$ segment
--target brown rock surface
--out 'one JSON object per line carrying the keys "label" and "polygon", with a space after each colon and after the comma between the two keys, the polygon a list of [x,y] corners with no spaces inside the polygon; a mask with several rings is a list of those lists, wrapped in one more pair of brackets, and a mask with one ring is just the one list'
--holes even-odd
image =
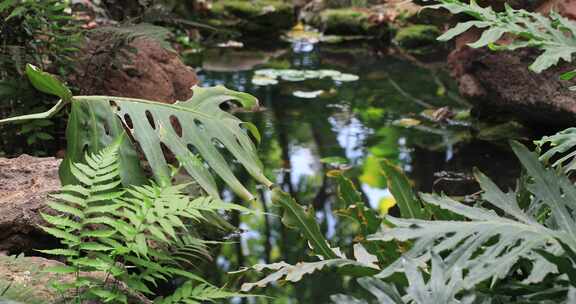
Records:
{"label": "brown rock surface", "polygon": [[78,73],[72,77],[72,82],[80,88],[82,95],[106,95],[139,98],[171,103],[177,100],[186,100],[192,96],[191,87],[197,84],[196,74],[191,68],[182,63],[177,54],[162,47],[157,41],[144,37],[139,37],[130,41],[122,40],[110,33],[90,34],[84,50],[84,54],[77,67]]}
{"label": "brown rock surface", "polygon": [[563,65],[551,68],[539,74],[533,72],[528,69],[538,52],[534,50],[520,50],[512,52],[494,52],[487,49],[471,49],[467,47],[463,47],[452,52],[448,60],[452,74],[459,83],[460,93],[472,102],[480,116],[489,117],[495,114],[501,115],[505,114],[532,125],[545,125],[557,127],[572,126],[576,121],[576,92],[568,90],[570,86],[575,85],[575,81],[563,81],[558,78],[562,73],[573,69],[573,67]]}
{"label": "brown rock surface", "polygon": [[38,158],[27,155],[23,155],[13,159],[0,158],[0,251],[11,252],[28,252],[35,248],[44,248],[56,242],[40,230],[37,225],[44,223],[39,212],[46,212],[47,208],[45,204],[48,194],[61,188],[58,176],[58,168],[60,160],[53,158]]}
{"label": "brown rock surface", "polygon": [[[75,273],[63,274],[58,274],[50,273],[43,271],[48,267],[55,267],[65,265],[61,262],[40,257],[29,256],[6,256],[0,255],[0,282],[4,283],[9,282],[15,286],[20,287],[25,294],[19,297],[36,299],[34,303],[51,303],[68,303],[71,301],[64,301],[62,294],[53,289],[51,286],[55,281],[62,283],[73,283],[75,278]],[[128,303],[133,304],[151,304],[152,301],[139,294],[129,291],[123,283],[116,281],[103,272],[82,272],[81,276],[90,277],[99,281],[105,281],[118,287],[126,294],[128,294]],[[0,296],[0,304],[3,300]],[[88,302],[91,303],[101,303],[99,302]]]}

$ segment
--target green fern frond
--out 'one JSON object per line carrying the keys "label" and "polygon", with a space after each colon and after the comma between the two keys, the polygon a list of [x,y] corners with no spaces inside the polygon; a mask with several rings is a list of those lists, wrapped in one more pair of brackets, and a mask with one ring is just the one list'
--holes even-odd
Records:
{"label": "green fern frond", "polygon": [[196,303],[213,302],[216,300],[225,299],[235,297],[242,297],[251,296],[246,294],[228,291],[209,284],[201,284],[196,286],[195,287],[191,281],[187,281],[180,287],[171,296],[155,300],[154,304],[185,304]]}

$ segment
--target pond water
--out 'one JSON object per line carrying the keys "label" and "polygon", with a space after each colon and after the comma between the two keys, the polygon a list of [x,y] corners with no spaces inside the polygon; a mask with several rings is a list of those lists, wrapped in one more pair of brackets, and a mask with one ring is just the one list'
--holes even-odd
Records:
{"label": "pond water", "polygon": [[[340,244],[350,243],[353,233],[331,213],[335,209],[334,186],[325,174],[334,168],[347,169],[347,175],[361,185],[361,191],[373,208],[394,213],[393,199],[386,186],[385,178],[378,169],[378,159],[385,158],[402,168],[420,191],[442,191],[452,195],[470,194],[478,191],[471,174],[473,167],[478,167],[502,185],[509,186],[519,172],[515,159],[504,142],[487,141],[492,131],[479,130],[465,119],[456,118],[469,116],[469,105],[456,94],[456,89],[441,63],[423,62],[396,50],[378,51],[369,46],[355,43],[355,47],[324,45],[294,44],[282,49],[214,49],[205,51],[201,56],[189,56],[190,65],[203,67],[198,72],[202,86],[220,85],[253,94],[260,100],[261,108],[257,113],[239,115],[256,124],[263,135],[259,151],[268,176],[301,203],[313,205],[321,225],[330,240]],[[283,260],[292,263],[307,259],[305,248],[297,234],[285,229],[274,216],[259,218],[251,216],[238,219],[245,232],[239,236],[239,243],[222,249],[223,257],[218,260],[220,268],[235,270],[241,265]],[[276,297],[275,303],[325,303],[329,295],[351,286],[336,274],[328,272],[311,276],[302,283],[265,289],[267,295]],[[269,201],[263,195],[263,210],[270,211]],[[338,72],[345,73],[347,77],[330,77]]]}
{"label": "pond water", "polygon": [[[202,86],[224,85],[229,88],[250,93],[260,99],[260,110],[254,113],[237,113],[245,120],[253,122],[263,134],[259,152],[268,177],[303,204],[313,206],[322,229],[333,245],[344,246],[352,243],[356,227],[332,213],[338,207],[334,184],[327,174],[330,170],[341,169],[360,186],[360,190],[372,207],[380,211],[395,214],[394,201],[387,188],[386,181],[378,166],[380,159],[386,159],[402,168],[420,191],[435,191],[460,196],[476,192],[478,188],[471,177],[473,168],[478,167],[502,186],[513,186],[513,179],[519,175],[517,163],[507,146],[508,133],[500,134],[502,129],[474,123],[469,118],[469,106],[456,92],[456,87],[447,74],[442,60],[420,60],[394,49],[375,49],[371,45],[355,42],[353,46],[339,45],[288,44],[280,48],[229,48],[209,49],[197,54],[189,54],[184,57],[190,66],[197,67]],[[230,280],[227,272],[258,263],[285,261],[291,264],[314,258],[307,256],[307,246],[298,233],[283,226],[266,192],[257,188],[245,175],[244,182],[262,195],[252,208],[263,209],[268,215],[257,216],[235,215],[229,220],[244,231],[232,238],[230,244],[216,247],[213,256],[220,256],[214,261],[198,267],[214,284],[221,285]],[[327,303],[330,295],[340,292],[355,294],[354,284],[332,270],[308,276],[301,283],[270,287],[259,291],[274,299],[240,299],[236,301],[266,303]],[[56,139],[38,151],[29,151],[6,136],[2,150],[8,155],[16,156],[20,153],[53,154],[64,147],[61,125],[53,134]],[[231,281],[256,281],[262,276],[248,273]]]}

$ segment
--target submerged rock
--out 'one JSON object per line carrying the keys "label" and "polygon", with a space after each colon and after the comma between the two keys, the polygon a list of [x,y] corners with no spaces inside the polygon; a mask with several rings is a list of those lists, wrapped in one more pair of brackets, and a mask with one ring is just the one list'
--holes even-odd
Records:
{"label": "submerged rock", "polygon": [[176,53],[162,47],[159,42],[145,37],[138,37],[134,39],[119,38],[111,33],[96,33],[90,35],[83,51],[83,55],[77,67],[78,72],[73,78],[73,83],[80,88],[82,95],[106,95],[139,98],[171,103],[176,101],[189,99],[192,95],[191,87],[198,82],[194,71],[183,63]]}
{"label": "submerged rock", "polygon": [[39,158],[26,155],[11,159],[0,158],[0,252],[29,252],[35,248],[45,248],[56,243],[54,239],[42,231],[38,226],[44,223],[40,216],[40,212],[48,212],[46,202],[48,194],[60,189],[60,183],[57,171],[61,161],[55,158]]}
{"label": "submerged rock", "polygon": [[452,74],[458,82],[460,93],[471,101],[475,106],[475,110],[480,116],[487,117],[497,115],[509,115],[525,123],[533,125],[546,125],[556,127],[572,126],[576,120],[576,92],[569,90],[569,87],[574,85],[574,81],[564,81],[559,79],[560,74],[574,69],[569,66],[559,66],[551,68],[539,74],[532,72],[528,68],[538,53],[538,50],[519,50],[511,52],[495,52],[485,49],[471,49],[467,47],[461,47],[450,54],[448,61]]}

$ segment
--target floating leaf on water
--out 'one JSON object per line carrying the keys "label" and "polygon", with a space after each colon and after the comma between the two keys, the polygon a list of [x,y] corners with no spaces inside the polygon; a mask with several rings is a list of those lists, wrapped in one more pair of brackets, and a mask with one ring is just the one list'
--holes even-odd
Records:
{"label": "floating leaf on water", "polygon": [[284,69],[268,69],[255,70],[255,77],[258,76],[266,77],[275,79],[279,78],[286,81],[294,82],[303,81],[309,79],[313,79],[332,78],[332,80],[345,82],[352,81],[356,81],[360,78],[357,75],[344,73],[336,70],[325,69],[319,70],[306,70]]}
{"label": "floating leaf on water", "polygon": [[336,76],[332,76],[332,79],[335,81],[350,82],[359,80],[359,76],[353,74],[343,73],[341,74]]}
{"label": "floating leaf on water", "polygon": [[295,97],[311,99],[316,98],[321,95],[324,91],[322,90],[318,90],[316,91],[294,91],[293,94]]}
{"label": "floating leaf on water", "polygon": [[397,120],[394,124],[399,126],[408,127],[416,126],[422,123],[421,122],[421,121],[411,118],[404,118]]}
{"label": "floating leaf on water", "polygon": [[278,71],[280,70],[274,69],[259,69],[261,70],[257,70],[253,73],[257,76],[264,76],[272,78],[277,78],[278,76]]}
{"label": "floating leaf on water", "polygon": [[319,70],[317,71],[319,75],[318,77],[320,78],[329,77],[333,78],[334,77],[340,76],[342,73],[339,71],[335,70],[323,69],[324,70]]}
{"label": "floating leaf on water", "polygon": [[270,77],[266,76],[259,76],[257,75],[253,77],[251,82],[255,85],[261,86],[265,86],[274,85],[278,84],[278,80],[275,78]]}

